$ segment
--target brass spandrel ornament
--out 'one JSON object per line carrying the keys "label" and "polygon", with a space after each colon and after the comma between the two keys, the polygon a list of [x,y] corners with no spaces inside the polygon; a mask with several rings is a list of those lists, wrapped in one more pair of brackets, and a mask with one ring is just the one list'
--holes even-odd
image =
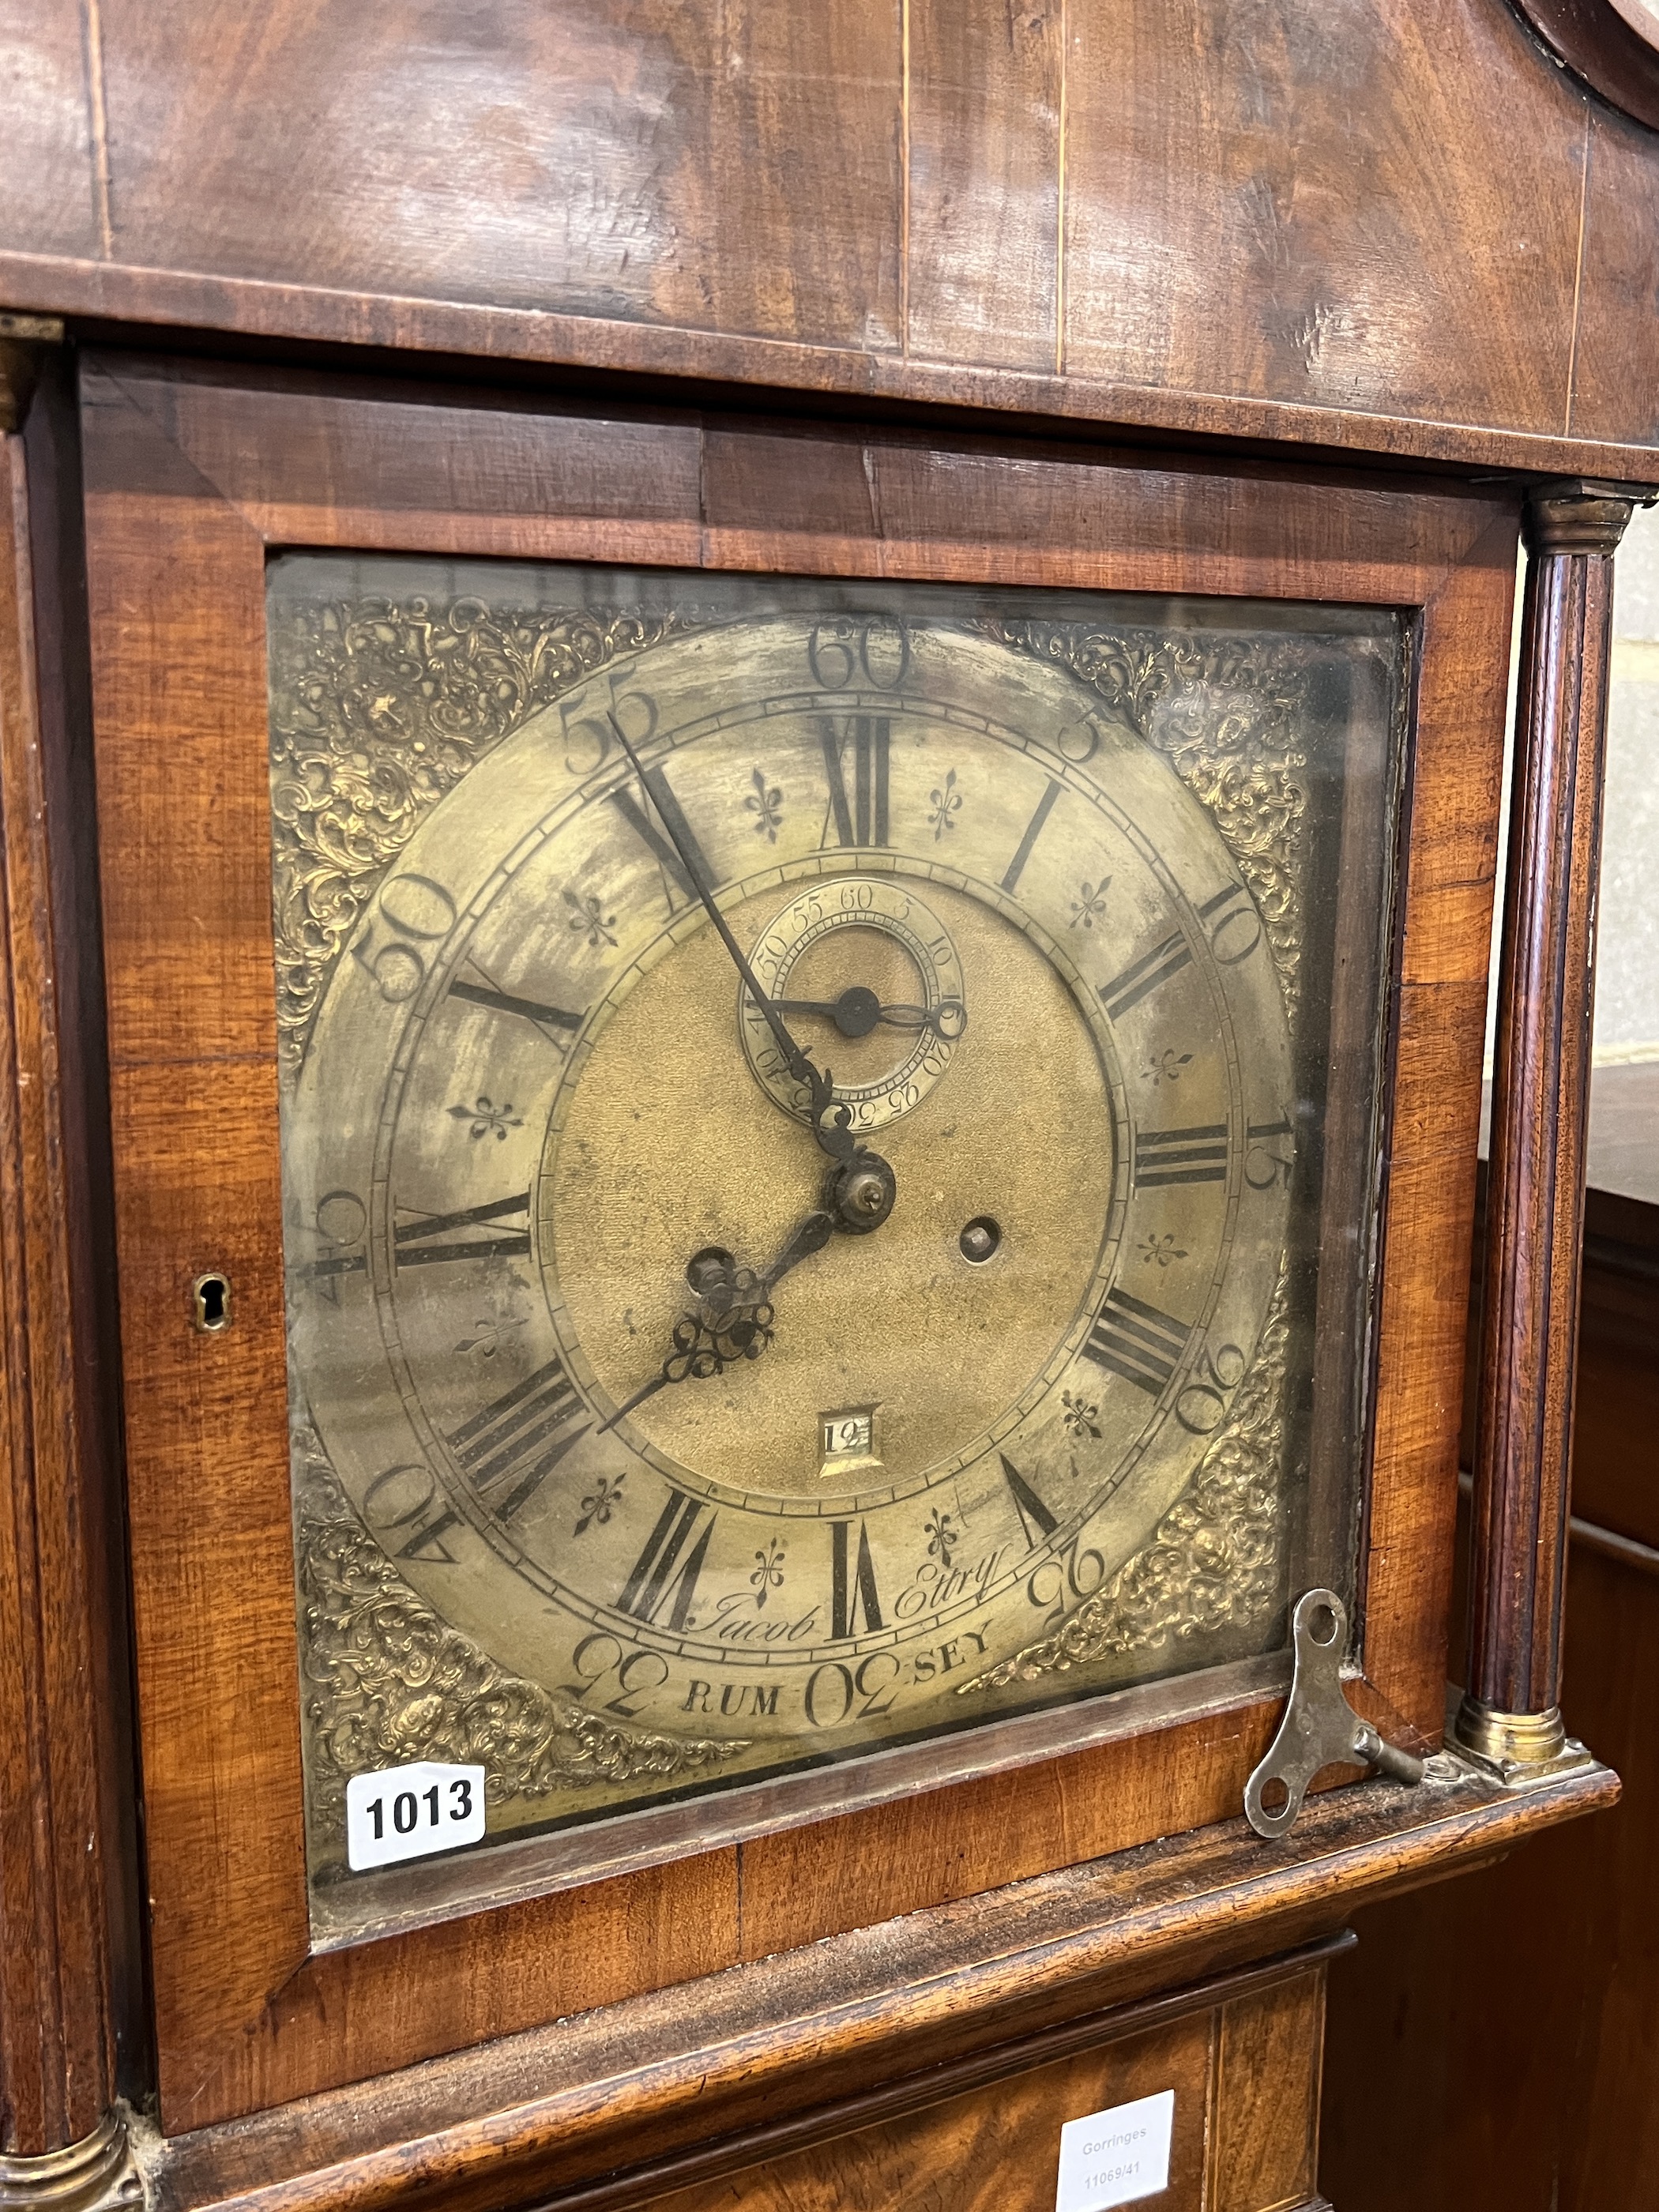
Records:
{"label": "brass spandrel ornament", "polygon": [[349,1774],[423,1756],[485,1764],[492,1838],[588,1822],[822,1765],[1264,1649],[1281,1633],[1286,1560],[1307,1490],[1305,1413],[1319,1050],[1303,965],[1318,842],[1302,781],[1306,672],[1360,642],[1020,617],[975,594],[543,571],[547,611],[434,591],[319,595],[279,569],[273,593],[276,929],[285,1029],[285,1215],[313,1872],[343,1881],[341,1802]]}

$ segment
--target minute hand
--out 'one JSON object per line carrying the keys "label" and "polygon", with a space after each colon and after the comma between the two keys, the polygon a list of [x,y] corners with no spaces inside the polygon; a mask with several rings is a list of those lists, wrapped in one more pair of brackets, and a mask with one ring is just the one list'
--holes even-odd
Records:
{"label": "minute hand", "polygon": [[[744,987],[763,1014],[793,1079],[807,1087],[811,1098],[814,1133],[822,1149],[844,1164],[849,1163],[854,1148],[846,1124],[835,1125],[826,1132],[822,1116],[835,1103],[832,1080],[828,1072],[821,1073],[793,1037],[775,1005],[761,987],[745,956],[717,905],[697,860],[675,830],[672,811],[659,806],[657,811],[692,885],[736,967]],[[608,718],[617,741],[647,793],[653,793],[649,776],[612,713]]]}

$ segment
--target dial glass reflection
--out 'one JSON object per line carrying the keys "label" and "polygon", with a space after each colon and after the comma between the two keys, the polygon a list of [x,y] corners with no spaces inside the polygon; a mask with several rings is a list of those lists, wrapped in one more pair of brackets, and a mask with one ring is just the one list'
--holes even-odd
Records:
{"label": "dial glass reflection", "polygon": [[1215,1665],[1280,1644],[1291,1563],[1344,1589],[1351,1571],[1401,658],[1395,623],[1337,610],[292,555],[271,567],[274,856],[290,1337],[313,1878],[341,1913],[344,1781],[397,1755],[483,1763],[493,1838],[623,1820],[663,1800],[707,1794],[711,1836],[731,1790]]}

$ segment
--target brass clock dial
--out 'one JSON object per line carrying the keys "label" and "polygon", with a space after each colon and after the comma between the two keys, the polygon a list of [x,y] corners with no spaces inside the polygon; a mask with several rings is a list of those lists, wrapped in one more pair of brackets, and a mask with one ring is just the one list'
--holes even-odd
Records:
{"label": "brass clock dial", "polygon": [[773,605],[611,657],[460,775],[380,870],[325,983],[285,1103],[284,1146],[295,1423],[402,1589],[537,1709],[568,1753],[502,1764],[491,1830],[580,1819],[967,1725],[1076,1688],[1024,1656],[1148,1547],[1281,1340],[1298,1124],[1284,976],[1261,907],[1214,817],[1160,754],[1070,673],[970,621]]}

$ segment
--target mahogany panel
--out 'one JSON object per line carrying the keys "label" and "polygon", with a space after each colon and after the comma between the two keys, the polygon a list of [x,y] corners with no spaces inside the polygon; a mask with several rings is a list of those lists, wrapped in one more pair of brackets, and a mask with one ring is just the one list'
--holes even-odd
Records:
{"label": "mahogany panel", "polygon": [[1060,144],[1066,0],[909,0],[908,100],[907,347],[913,355],[1050,371],[1056,367],[1060,276]]}
{"label": "mahogany panel", "polygon": [[1569,428],[1574,436],[1637,440],[1646,444],[1659,440],[1659,374],[1656,374],[1653,329],[1659,306],[1659,279],[1651,245],[1659,224],[1659,134],[1593,103],[1590,111],[1582,296]]}
{"label": "mahogany panel", "polygon": [[1221,2009],[1214,2105],[1213,2212],[1251,2212],[1293,2202],[1310,2193],[1315,2184],[1324,2018],[1325,1973],[1230,1999]]}
{"label": "mahogany panel", "polygon": [[[1537,469],[1640,476],[1652,453],[1564,441],[1653,437],[1659,382],[1640,336],[1652,285],[1640,249],[1657,166],[1638,127],[1596,108],[1498,0],[1450,0],[1426,19],[1406,0],[1295,0],[1278,11],[1123,0],[1107,9],[845,0],[814,9],[502,0],[484,22],[458,0],[398,0],[367,18],[332,0],[239,1],[204,12],[183,0],[103,0],[96,9],[5,0],[16,94],[0,106],[18,161],[0,220],[0,295],[15,307],[295,337],[868,394]],[[1589,199],[1582,192],[1586,131],[1596,134]]]}
{"label": "mahogany panel", "polygon": [[1548,64],[1507,8],[1480,0],[1424,11],[1407,0],[1325,0],[1286,9],[1170,8],[1164,0],[1127,0],[1109,9],[1074,9],[1067,75],[1065,368],[1081,376],[1562,433],[1575,313],[1586,104],[1579,90]]}
{"label": "mahogany panel", "polygon": [[85,2138],[102,2118],[114,2089],[117,2019],[112,1949],[122,1891],[121,1824],[111,1802],[125,1745],[125,1704],[112,1679],[121,1620],[96,1386],[100,1298],[84,1274],[86,1247],[70,1216],[88,1204],[84,1051],[76,1036],[76,953],[62,941],[74,915],[76,821],[65,805],[64,722],[77,690],[67,681],[55,531],[40,519],[67,490],[51,428],[0,435],[0,2156],[40,2156]]}
{"label": "mahogany panel", "polygon": [[[816,1941],[849,1925],[848,1899],[857,1897],[858,1924],[868,1924],[1037,1875],[1050,1867],[1107,1856],[1169,1829],[1176,1820],[1207,1823],[1225,1820],[1238,1804],[1243,1778],[1266,1753],[1281,1708],[1278,1701],[1264,1700],[1077,1753],[1066,1759],[977,1779],[953,1792],[947,1817],[936,1798],[922,1794],[823,1823],[748,1839],[740,1846],[744,1882],[743,1956],[752,1959]],[[833,1888],[821,1880],[822,1869],[833,1862],[842,1872]],[[1179,1774],[1180,1815],[1173,1812],[1173,1774]]]}
{"label": "mahogany panel", "polygon": [[[1401,830],[1407,863],[1396,998],[1392,1110],[1386,1146],[1370,1487],[1365,1514],[1364,1645],[1368,1680],[1395,1711],[1439,1741],[1456,1498],[1456,1450],[1474,1205],[1486,963],[1495,872],[1504,659],[1492,641],[1506,632],[1512,605],[1516,524],[1505,517],[1433,596],[1423,616],[1409,822]],[[1409,1617],[1421,1632],[1395,1636],[1388,1624]]]}
{"label": "mahogany panel", "polygon": [[[82,422],[89,484],[88,584],[94,640],[94,708],[101,738],[97,775],[104,839],[103,915],[112,1065],[275,1055],[269,878],[248,867],[248,853],[268,846],[263,545],[250,527],[118,390],[94,374],[84,380]],[[125,488],[149,467],[150,489],[137,495]],[[159,534],[167,539],[167,559],[155,558]]]}
{"label": "mahogany panel", "polygon": [[499,0],[484,13],[456,0],[406,0],[368,12],[327,0],[229,0],[205,12],[190,0],[101,0],[118,256],[126,263],[339,289],[656,321],[877,349],[898,345],[900,16],[895,0],[839,0],[831,7],[784,10],[750,0],[687,7],[672,0]]}
{"label": "mahogany panel", "polygon": [[[1052,2212],[1057,2180],[1060,2130],[1065,2122],[1164,2091],[1175,2092],[1167,2201],[1171,2212],[1200,2212],[1206,2197],[1206,2143],[1210,2114],[1214,2014],[1201,2014],[1167,2027],[1017,2075],[995,2085],[742,2172],[650,2199],[652,2212],[768,2212],[783,2203],[793,2212],[886,2212],[895,2205],[950,2204],[952,2212]],[[1227,2212],[1255,2212],[1280,2200],[1269,2196],[1230,2200]]]}
{"label": "mahogany panel", "polygon": [[0,0],[0,55],[7,58],[0,85],[6,145],[5,227],[9,235],[40,253],[92,258],[108,254],[106,148],[100,143],[89,82],[86,43],[86,10],[74,0]]}

